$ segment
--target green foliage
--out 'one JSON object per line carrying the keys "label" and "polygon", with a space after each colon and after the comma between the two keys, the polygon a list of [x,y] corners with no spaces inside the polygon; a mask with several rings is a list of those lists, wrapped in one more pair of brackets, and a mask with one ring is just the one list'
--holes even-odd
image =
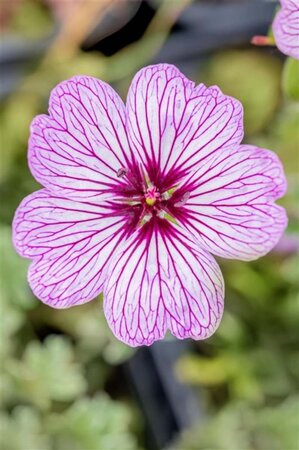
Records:
{"label": "green foliage", "polygon": [[[1,309],[0,320],[0,359],[1,361],[11,353],[15,347],[13,339],[14,334],[18,331],[23,324],[25,319],[23,311],[32,307],[36,304],[30,293],[26,277],[27,261],[20,259],[12,247],[11,238],[11,231],[8,226],[0,224],[0,253],[1,257],[0,270],[0,305]],[[14,279],[18,280],[17,284]]]}
{"label": "green foliage", "polygon": [[298,447],[298,437],[299,401],[298,397],[293,398],[288,398],[285,402],[278,406],[276,405],[259,410],[245,403],[232,403],[225,408],[217,415],[207,423],[200,427],[196,426],[186,434],[175,449],[180,450],[241,450],[296,450]]}
{"label": "green foliage", "polygon": [[[0,266],[0,294],[3,303],[4,303],[8,306],[11,301],[19,310],[25,310],[34,308],[37,304],[36,300],[32,297],[28,284],[26,274],[28,266],[28,261],[19,257],[12,245],[12,239],[10,227],[0,224],[0,252],[3,263]],[[18,283],[14,282],[17,277]]]}
{"label": "green foliage", "polygon": [[128,431],[131,419],[129,409],[123,404],[112,402],[106,395],[101,395],[91,399],[83,398],[75,403],[66,411],[61,414],[54,414],[49,417],[49,426],[50,434],[54,436],[55,448],[62,450],[76,450],[87,449],[94,450],[119,450],[117,449],[131,450],[136,449],[136,443],[134,438]]}
{"label": "green foliage", "polygon": [[287,58],[284,67],[283,71],[282,86],[285,94],[291,99],[297,101],[299,100],[299,61],[295,59],[291,58]]}
{"label": "green foliage", "polygon": [[58,336],[49,336],[43,345],[36,341],[32,341],[27,345],[22,360],[7,361],[7,369],[11,376],[14,384],[14,389],[15,395],[21,399],[32,403],[39,407],[48,409],[51,405],[51,401],[71,401],[86,391],[86,384],[82,370],[78,364],[74,360],[74,352],[69,341],[66,338]]}
{"label": "green foliage", "polygon": [[36,410],[31,407],[25,406],[19,406],[14,409],[11,415],[3,413],[0,416],[0,432],[1,436],[0,445],[0,450],[49,450],[51,449],[49,436],[42,430],[42,424],[40,415]]}
{"label": "green foliage", "polygon": [[132,418],[129,407],[117,401],[112,401],[105,393],[93,398],[84,397],[74,403],[70,407],[59,412],[54,412],[45,416],[30,406],[18,406],[14,408],[11,414],[6,413],[0,414],[0,431],[1,437],[0,450],[88,450],[137,450],[138,446],[135,439],[129,430]]}

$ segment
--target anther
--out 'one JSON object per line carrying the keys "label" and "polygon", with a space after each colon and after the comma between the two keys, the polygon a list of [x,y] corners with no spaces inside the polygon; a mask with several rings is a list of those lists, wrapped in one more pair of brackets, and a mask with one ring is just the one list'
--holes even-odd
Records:
{"label": "anther", "polygon": [[148,188],[146,193],[145,196],[145,200],[147,205],[149,206],[153,206],[156,202],[159,197],[160,197],[160,193],[156,191],[156,187],[155,186],[151,186],[153,187]]}
{"label": "anther", "polygon": [[189,192],[185,192],[179,201],[174,204],[175,207],[179,207],[184,205],[188,200],[190,196],[190,193]]}
{"label": "anther", "polygon": [[117,177],[121,178],[127,175],[128,173],[128,169],[126,168],[120,168],[117,172]]}

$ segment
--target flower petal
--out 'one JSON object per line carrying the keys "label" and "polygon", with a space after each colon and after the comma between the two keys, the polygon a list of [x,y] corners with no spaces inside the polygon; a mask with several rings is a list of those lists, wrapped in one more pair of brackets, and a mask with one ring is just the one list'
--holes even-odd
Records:
{"label": "flower petal", "polygon": [[31,170],[37,181],[52,191],[72,199],[82,201],[100,200],[103,193],[109,194],[115,185],[119,185],[120,181],[117,175],[119,169],[128,167],[130,154],[125,128],[125,108],[121,99],[109,85],[92,77],[81,76],[73,78],[58,85],[52,92],[49,104],[49,116],[43,115],[37,116],[32,123],[28,157]]}
{"label": "flower petal", "polygon": [[276,245],[282,234],[287,224],[286,212],[282,207],[275,205],[274,201],[284,195],[286,188],[286,182],[281,164],[277,156],[270,151],[247,145],[243,145],[236,148],[216,153],[206,160],[205,164],[192,175],[181,187],[181,195],[190,191],[190,195],[184,206],[175,212],[175,216],[196,236],[203,247],[216,255],[227,258],[235,258],[243,260],[252,260],[264,255]]}
{"label": "flower petal", "polygon": [[205,158],[214,151],[232,146],[240,143],[243,137],[243,113],[242,106],[236,99],[223,95],[218,87],[207,88],[202,84],[196,87],[194,83],[186,78],[175,66],[165,64],[151,65],[139,71],[133,79],[127,98],[127,110],[129,139],[132,149],[139,155],[153,183],[160,172],[169,173],[175,170],[187,170],[195,167]]}
{"label": "flower petal", "polygon": [[55,308],[64,308],[90,301],[102,291],[102,269],[109,260],[112,252],[123,238],[124,232],[123,228],[124,224],[123,218],[104,215],[101,207],[84,204],[54,196],[46,190],[41,190],[30,195],[23,200],[16,212],[13,224],[13,239],[16,249],[22,256],[33,259],[29,272],[29,282],[35,295],[44,302]]}
{"label": "flower petal", "polygon": [[281,0],[282,8],[278,12],[273,23],[273,31],[277,47],[279,48],[281,52],[285,54],[293,57],[299,60],[299,5],[298,1],[294,0]]}
{"label": "flower petal", "polygon": [[117,250],[108,268],[104,285],[104,311],[110,327],[118,339],[132,346],[145,345],[150,345],[156,340],[162,339],[169,328],[172,334],[180,339],[190,337],[194,339],[206,339],[216,330],[222,316],[224,291],[223,280],[220,270],[214,258],[195,244],[190,236],[164,219],[157,219],[157,222],[151,220]]}

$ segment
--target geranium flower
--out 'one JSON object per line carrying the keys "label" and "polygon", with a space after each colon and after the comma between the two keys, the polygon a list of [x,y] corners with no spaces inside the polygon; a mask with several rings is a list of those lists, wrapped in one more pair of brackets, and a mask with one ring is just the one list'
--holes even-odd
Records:
{"label": "geranium flower", "polygon": [[287,223],[285,210],[273,202],[287,190],[282,167],[276,155],[269,151],[248,145],[240,145],[243,135],[243,116],[241,103],[223,94],[218,87],[197,86],[172,65],[161,64],[144,68],[137,73],[129,90],[126,107],[112,88],[102,81],[86,76],[77,76],[58,85],[50,96],[49,116],[39,115],[32,121],[28,160],[32,174],[45,188],[26,197],[17,210],[13,225],[13,238],[18,253],[33,260],[29,270],[29,282],[35,295],[45,303],[55,308],[66,308],[90,301],[102,292],[104,296],[104,311],[111,329],[120,340],[132,346],[152,344],[156,340],[163,338],[167,330],[179,338],[205,339],[213,333],[219,324],[223,312],[224,283],[219,266],[210,253],[226,258],[252,260],[264,255],[276,245]]}
{"label": "geranium flower", "polygon": [[281,0],[281,8],[276,15],[275,19],[273,23],[273,31],[277,47],[283,53],[294,58],[299,59],[299,0]]}

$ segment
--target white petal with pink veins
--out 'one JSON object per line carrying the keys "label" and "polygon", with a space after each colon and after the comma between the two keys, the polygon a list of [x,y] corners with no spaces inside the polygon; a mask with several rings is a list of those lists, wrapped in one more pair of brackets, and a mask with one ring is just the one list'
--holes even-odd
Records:
{"label": "white petal with pink veins", "polygon": [[143,162],[149,173],[159,171],[166,173],[174,169],[187,170],[191,168],[196,168],[198,164],[211,153],[220,149],[239,144],[243,137],[243,112],[241,104],[236,100],[223,94],[218,87],[207,88],[202,84],[196,87],[194,83],[186,78],[175,66],[164,64],[146,67],[138,72],[132,82],[127,99],[128,132],[131,146],[136,151]]}
{"label": "white petal with pink veins", "polygon": [[110,189],[121,183],[116,172],[123,167],[128,167],[128,157],[131,161],[125,126],[125,110],[123,102],[111,87],[105,83],[91,77],[75,77],[58,85],[52,92],[49,104],[49,116],[43,115],[37,116],[32,123],[28,158],[31,170],[36,179],[46,187],[66,197],[82,201],[101,201],[103,194],[109,195]]}
{"label": "white petal with pink veins", "polygon": [[210,336],[218,326],[222,315],[224,290],[221,272],[214,258],[196,245],[188,234],[168,223],[160,223],[161,226],[151,223],[140,230],[117,250],[107,269],[104,285],[104,311],[109,324],[116,336],[124,342],[132,346],[149,345],[155,341],[163,338],[167,330],[180,339],[190,337],[196,339],[204,339]]}
{"label": "white petal with pink veins", "polygon": [[248,260],[255,259],[265,254],[274,247],[280,238],[287,224],[286,212],[282,207],[275,205],[274,201],[284,195],[286,188],[286,182],[280,161],[274,153],[251,146],[243,145],[230,150],[226,150],[210,156],[202,167],[192,174],[180,188],[191,192],[181,212],[181,220],[188,229],[195,234],[200,244],[209,251],[222,257]]}
{"label": "white petal with pink veins", "polygon": [[32,194],[23,200],[16,212],[13,224],[14,243],[20,255],[33,259],[29,272],[29,282],[35,295],[50,306],[58,308],[65,308],[91,300],[102,291],[102,269],[109,260],[111,254],[124,239],[124,219],[119,217],[103,217],[103,208],[89,205],[53,196],[45,190],[41,190]]}
{"label": "white petal with pink veins", "polygon": [[281,50],[281,52],[294,58],[299,59],[299,0],[281,0],[282,8],[278,12],[273,23],[273,31],[277,47]]}

